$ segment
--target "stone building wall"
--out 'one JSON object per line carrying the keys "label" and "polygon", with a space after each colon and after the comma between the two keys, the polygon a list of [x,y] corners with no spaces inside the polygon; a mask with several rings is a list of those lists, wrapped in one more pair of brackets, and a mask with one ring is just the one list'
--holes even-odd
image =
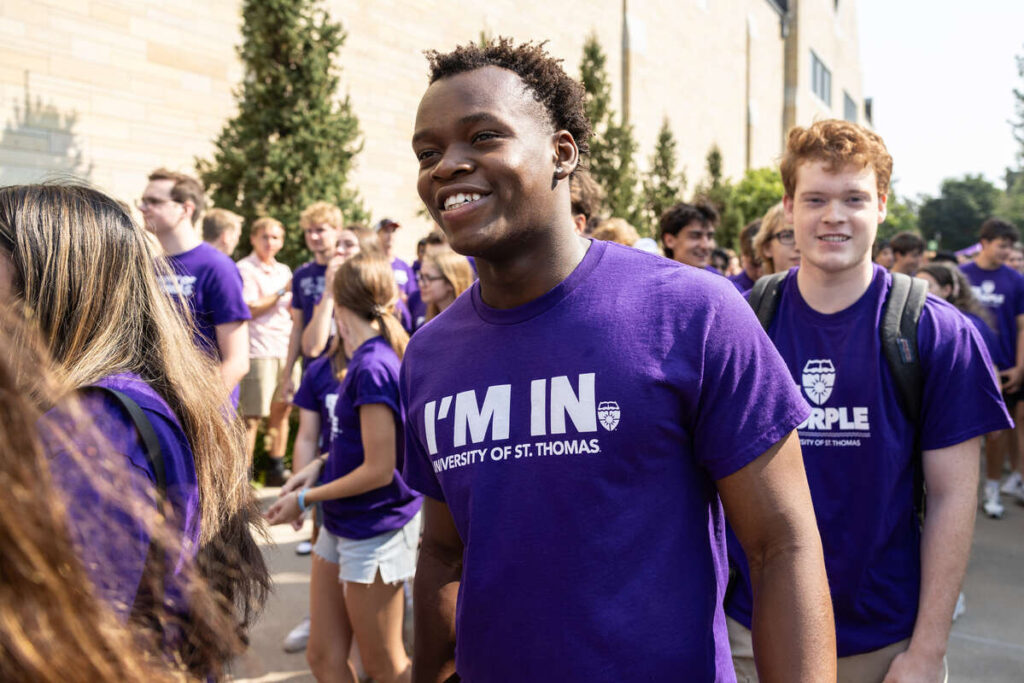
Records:
{"label": "stone building wall", "polygon": [[[692,189],[704,174],[704,157],[713,143],[723,151],[725,175],[738,179],[745,168],[772,165],[781,151],[785,100],[785,46],[780,13],[770,0],[569,0],[531,5],[505,0],[483,3],[430,0],[326,0],[330,13],[344,24],[349,36],[339,55],[343,93],[350,96],[365,139],[352,180],[374,217],[391,216],[407,226],[398,233],[398,253],[411,256],[415,242],[428,228],[415,193],[416,164],[409,145],[417,103],[427,84],[423,49],[443,49],[487,35],[507,35],[519,40],[549,40],[548,48],[577,76],[585,36],[594,31],[607,54],[616,111],[623,108],[623,44],[629,43],[628,105],[640,147],[637,162],[646,168],[662,119],[669,118]],[[57,173],[82,175],[126,201],[140,196],[146,173],[159,165],[191,172],[195,156],[209,156],[213,139],[235,109],[231,91],[242,75],[233,47],[239,42],[239,0],[3,0],[0,9],[0,184],[34,181]],[[842,93],[848,91],[863,112],[854,0],[800,0],[797,20],[795,118],[808,124],[815,116],[843,116]],[[810,49],[814,49],[833,71],[833,108],[828,111],[810,90]]]}

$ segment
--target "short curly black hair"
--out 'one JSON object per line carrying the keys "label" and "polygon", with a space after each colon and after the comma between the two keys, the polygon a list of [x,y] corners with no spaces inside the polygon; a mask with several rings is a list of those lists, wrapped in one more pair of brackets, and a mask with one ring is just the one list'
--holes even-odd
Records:
{"label": "short curly black hair", "polygon": [[425,52],[430,68],[429,83],[433,83],[441,79],[487,66],[494,66],[515,72],[533,92],[534,97],[546,110],[555,129],[568,131],[573,137],[579,150],[582,167],[583,158],[589,155],[589,140],[592,130],[584,109],[585,90],[581,84],[566,74],[561,64],[562,60],[551,57],[544,48],[546,42],[515,45],[510,38],[500,37],[481,45],[472,43],[458,46],[452,52],[442,53],[432,50]]}

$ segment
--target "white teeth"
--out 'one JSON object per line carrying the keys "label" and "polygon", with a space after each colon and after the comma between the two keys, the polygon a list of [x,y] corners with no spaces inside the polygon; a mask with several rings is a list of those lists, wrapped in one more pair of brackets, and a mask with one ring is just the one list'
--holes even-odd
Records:
{"label": "white teeth", "polygon": [[833,242],[843,242],[847,241],[850,237],[838,235],[827,235],[821,237],[822,241]]}
{"label": "white teeth", "polygon": [[444,210],[449,210],[470,202],[476,201],[480,199],[482,195],[475,193],[466,194],[462,193],[457,193],[446,198],[444,202]]}

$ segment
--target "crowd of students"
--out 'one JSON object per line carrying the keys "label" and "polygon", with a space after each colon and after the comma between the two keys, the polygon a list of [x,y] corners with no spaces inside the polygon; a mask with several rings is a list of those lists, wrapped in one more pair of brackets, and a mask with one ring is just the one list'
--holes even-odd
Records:
{"label": "crowd of students", "polygon": [[[1020,234],[1004,220],[985,221],[973,262],[926,251],[916,234],[877,242],[894,162],[878,134],[846,121],[822,121],[790,131],[781,164],[785,196],[741,232],[738,258],[715,245],[716,208],[702,200],[674,205],[661,216],[658,246],[621,219],[602,217],[600,191],[584,170],[590,133],[581,88],[539,45],[499,40],[429,55],[430,83],[418,107],[412,145],[419,167],[417,191],[439,229],[421,240],[412,267],[393,255],[394,220],[348,226],[336,205],[314,202],[298,220],[312,259],[294,270],[276,260],[289,227],[267,216],[249,226],[252,253],[234,263],[242,218],[206,204],[197,179],[161,168],[150,175],[138,208],[164,255],[158,257],[125,205],[93,189],[69,184],[0,189],[0,295],[10,306],[0,319],[3,469],[32,529],[6,535],[3,588],[0,673],[21,680],[57,680],[63,663],[83,658],[100,679],[222,678],[262,603],[270,580],[254,538],[263,528],[248,479],[260,422],[266,418],[270,463],[265,482],[282,488],[265,521],[297,526],[315,510],[309,619],[287,638],[286,649],[303,649],[317,680],[438,681],[766,680],[943,681],[948,637],[971,546],[982,439],[987,434],[983,510],[1002,517],[1001,491],[1024,502],[1019,455],[1024,439],[1009,417],[1024,412],[1024,276],[1006,265]],[[402,640],[404,583],[415,580],[415,662]],[[300,409],[291,473],[284,466],[291,407]],[[29,616],[53,625],[34,637],[10,626]],[[38,548],[76,582],[60,587]]]}

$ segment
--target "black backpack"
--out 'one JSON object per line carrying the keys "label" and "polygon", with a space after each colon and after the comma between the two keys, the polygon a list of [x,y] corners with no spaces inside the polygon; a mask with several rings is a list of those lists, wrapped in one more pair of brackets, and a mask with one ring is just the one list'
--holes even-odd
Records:
{"label": "black backpack", "polygon": [[[883,350],[905,415],[915,427],[914,453],[915,503],[919,516],[924,519],[924,483],[918,432],[922,404],[923,374],[917,347],[917,329],[928,291],[927,285],[923,280],[898,273],[892,273],[892,284],[885,301],[880,332]],[[777,311],[781,284],[787,275],[788,270],[759,278],[751,291],[748,300],[763,328],[767,332]]]}

